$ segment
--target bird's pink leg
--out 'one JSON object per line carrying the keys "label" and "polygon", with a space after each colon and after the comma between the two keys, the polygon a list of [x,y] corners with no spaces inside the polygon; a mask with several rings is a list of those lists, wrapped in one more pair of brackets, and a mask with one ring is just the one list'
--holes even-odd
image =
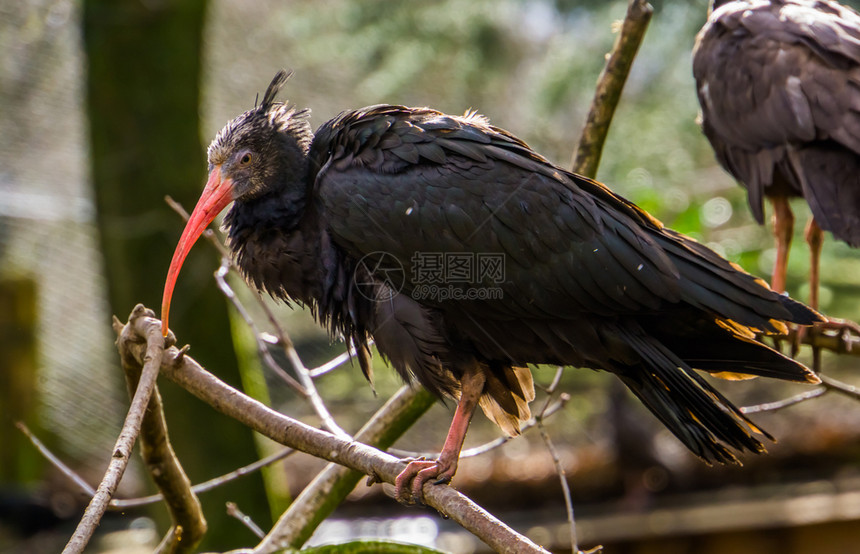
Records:
{"label": "bird's pink leg", "polygon": [[396,496],[399,501],[408,504],[423,501],[423,485],[431,479],[437,484],[450,482],[456,471],[459,457],[472,416],[482,394],[486,377],[477,364],[472,364],[461,379],[461,395],[445,442],[438,459],[434,461],[421,459],[410,461],[407,466],[397,477],[395,483]]}
{"label": "bird's pink leg", "polygon": [[[819,273],[820,261],[820,257],[823,240],[823,231],[812,216],[809,220],[805,230],[805,238],[809,247],[810,255],[809,286],[809,298],[808,303],[813,309],[818,310],[819,302],[820,272]],[[821,352],[819,348],[813,346],[812,351],[813,357],[812,368],[815,373],[819,373],[821,368]],[[796,336],[796,344],[794,348],[797,349],[805,333],[805,329],[798,329]]]}
{"label": "bird's pink leg", "polygon": [[786,291],[787,271],[788,259],[794,224],[794,217],[789,204],[788,198],[784,196],[776,196],[771,198],[774,210],[773,219],[773,230],[777,245],[777,254],[772,276],[771,288],[777,292],[782,293]]}
{"label": "bird's pink leg", "polygon": [[810,218],[805,231],[805,237],[809,246],[810,254],[810,270],[809,283],[810,287],[809,296],[809,306],[818,311],[819,303],[820,271],[820,258],[823,241],[823,231],[817,223],[814,218]]}
{"label": "bird's pink leg", "polygon": [[[810,274],[809,283],[810,287],[809,304],[813,309],[818,310],[820,298],[819,294],[820,288],[820,256],[823,243],[824,233],[814,218],[810,218],[804,234],[810,250]],[[815,324],[815,331],[820,332],[827,330],[835,330],[842,336],[852,333],[860,337],[860,327],[856,322],[825,316],[825,322]],[[821,370],[821,349],[813,346],[813,370],[817,373]],[[798,336],[801,341],[804,334],[799,332]]]}

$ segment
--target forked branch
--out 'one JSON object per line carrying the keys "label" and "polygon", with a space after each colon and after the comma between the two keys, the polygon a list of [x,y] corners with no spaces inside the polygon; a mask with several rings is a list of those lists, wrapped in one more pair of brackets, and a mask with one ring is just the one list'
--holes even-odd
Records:
{"label": "forked branch", "polygon": [[[175,347],[169,347],[161,358],[161,374],[219,411],[279,443],[361,472],[383,482],[392,483],[405,466],[399,459],[364,444],[339,437],[278,413],[226,384],[204,369],[191,358]],[[473,533],[497,552],[545,553],[546,551],[499,520],[465,496],[449,487],[427,483],[423,490],[426,503]],[[142,364],[145,357],[144,338],[156,333],[160,338],[160,324],[153,312],[138,305],[127,323],[120,331],[119,348]]]}

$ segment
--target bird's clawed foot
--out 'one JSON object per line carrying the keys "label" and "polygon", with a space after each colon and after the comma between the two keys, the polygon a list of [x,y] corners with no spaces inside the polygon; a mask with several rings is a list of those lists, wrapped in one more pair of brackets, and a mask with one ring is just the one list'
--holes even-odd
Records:
{"label": "bird's clawed foot", "polygon": [[860,324],[850,320],[826,317],[825,321],[817,323],[812,327],[798,327],[793,334],[791,356],[795,358],[801,344],[805,342],[811,344],[813,355],[812,369],[817,374],[821,369],[821,347],[817,337],[828,336],[838,338],[838,343],[835,349],[838,353],[847,353],[851,351],[854,341],[850,337],[860,338]]}
{"label": "bird's clawed foot", "polygon": [[444,455],[437,460],[429,460],[425,458],[404,459],[403,462],[408,462],[406,467],[397,477],[395,481],[395,494],[398,501],[406,505],[424,504],[423,485],[430,480],[434,484],[445,484],[450,482],[457,468],[456,459],[453,463],[444,459]]}
{"label": "bird's clawed foot", "polygon": [[[850,320],[835,318],[826,317],[826,321],[815,324],[815,330],[833,330],[837,331],[836,335],[844,338],[853,333],[856,337],[860,338],[860,324]],[[850,342],[847,346],[850,348]]]}

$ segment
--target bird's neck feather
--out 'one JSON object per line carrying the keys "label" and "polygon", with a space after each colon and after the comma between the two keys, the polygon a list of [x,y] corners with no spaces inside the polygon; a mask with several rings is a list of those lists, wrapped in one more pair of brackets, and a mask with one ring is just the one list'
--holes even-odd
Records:
{"label": "bird's neck feather", "polygon": [[315,244],[319,244],[321,230],[314,223],[315,218],[306,207],[306,200],[302,198],[289,198],[282,195],[270,194],[244,202],[236,202],[225,219],[230,246],[239,268],[247,280],[260,290],[282,299],[309,303],[320,291],[314,290],[313,283],[318,282],[322,268],[311,252]]}
{"label": "bird's neck feather", "polygon": [[312,200],[305,198],[261,197],[252,201],[234,205],[225,220],[231,249],[246,280],[260,290],[285,301],[295,301],[310,307],[315,317],[333,333],[348,337],[365,328],[368,311],[367,307],[355,305],[365,300],[358,294],[349,294],[353,287],[353,269],[344,253],[332,241],[329,233]]}

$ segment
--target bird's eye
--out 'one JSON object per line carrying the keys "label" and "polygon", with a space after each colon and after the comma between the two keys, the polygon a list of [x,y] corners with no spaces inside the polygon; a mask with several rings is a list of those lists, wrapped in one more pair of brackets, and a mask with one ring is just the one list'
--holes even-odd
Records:
{"label": "bird's eye", "polygon": [[246,152],[241,158],[240,161],[240,165],[245,166],[249,165],[250,164],[252,160],[252,156],[251,154]]}

